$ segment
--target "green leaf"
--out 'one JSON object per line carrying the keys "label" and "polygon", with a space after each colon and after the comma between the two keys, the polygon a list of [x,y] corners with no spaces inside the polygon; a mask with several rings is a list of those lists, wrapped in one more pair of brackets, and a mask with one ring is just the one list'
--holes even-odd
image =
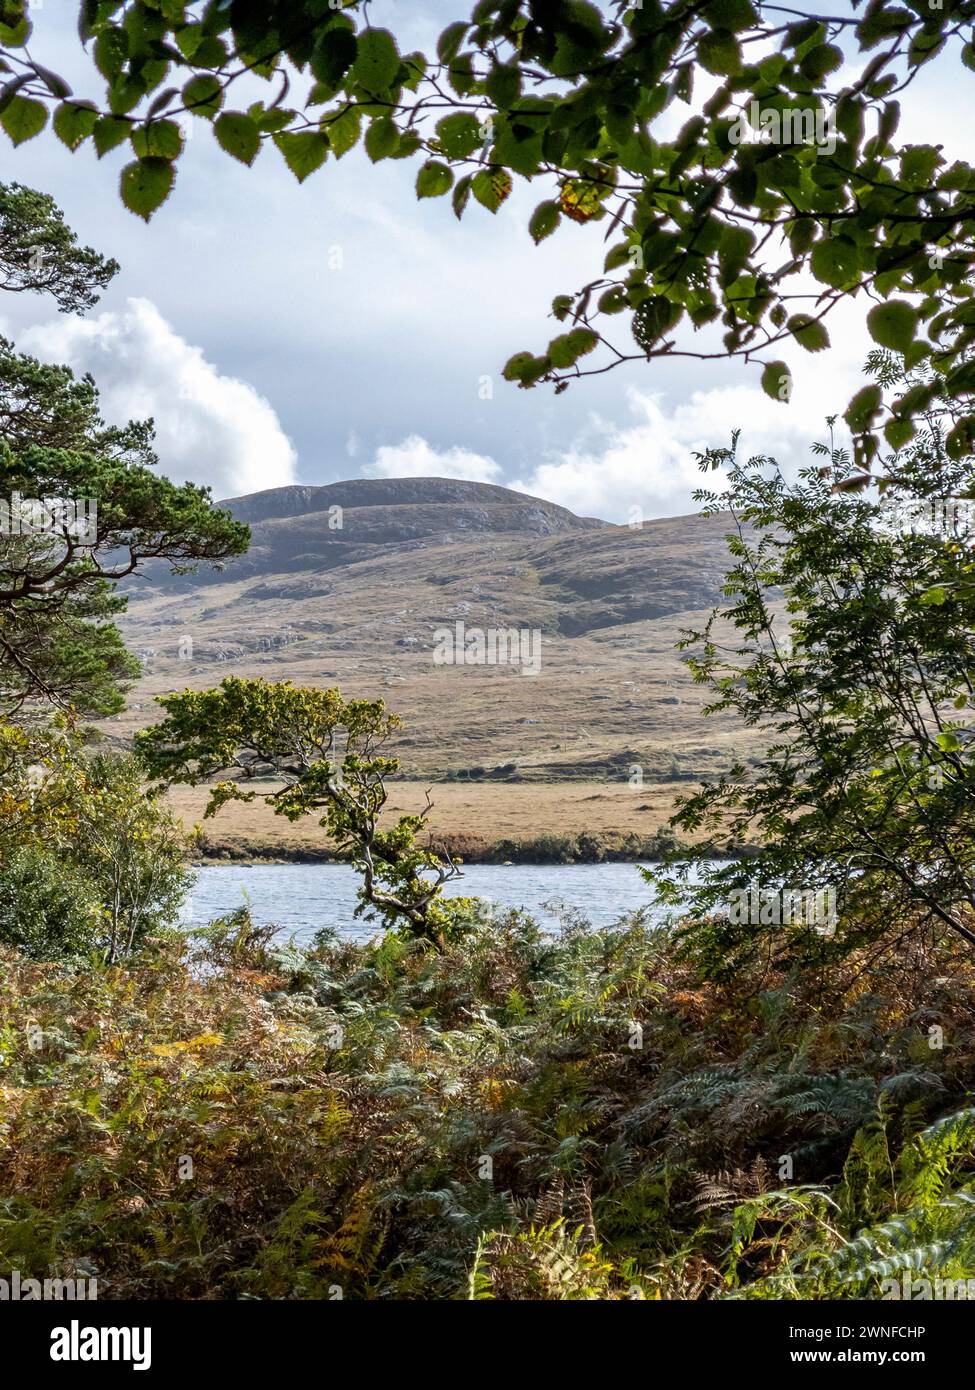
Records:
{"label": "green leaf", "polygon": [[758,186],[758,178],[755,170],[750,168],[739,168],[731,171],[727,178],[727,187],[735,202],[742,206],[746,206],[755,202]]}
{"label": "green leaf", "polygon": [[229,51],[224,41],[213,35],[206,35],[196,47],[193,57],[194,66],[216,69],[222,68],[227,62],[229,55]]}
{"label": "green leaf", "polygon": [[790,246],[794,255],[801,256],[808,252],[813,243],[816,227],[814,220],[807,217],[801,217],[793,221],[789,229]]}
{"label": "green leaf", "polygon": [[280,107],[264,110],[262,104],[256,103],[249,108],[248,113],[254,119],[262,133],[276,134],[285,131],[298,114],[293,110]]}
{"label": "green leaf", "polygon": [[441,162],[434,160],[429,160],[421,167],[416,180],[416,192],[417,198],[435,197],[445,195],[452,186],[454,177],[450,168]]}
{"label": "green leaf", "polygon": [[93,131],[93,140],[97,154],[99,158],[126,140],[132,131],[132,122],[109,115],[101,116],[96,122]]}
{"label": "green leaf", "polygon": [[129,164],[123,168],[120,178],[120,191],[123,203],[128,209],[148,222],[152,215],[170,194],[175,178],[175,168],[170,160],[158,157],[148,157]]}
{"label": "green leaf", "polygon": [[505,380],[518,382],[521,387],[530,388],[550,369],[552,365],[547,357],[537,357],[526,350],[515,354],[510,358],[503,369],[502,374]]}
{"label": "green leaf", "polygon": [[775,361],[766,365],[762,373],[761,384],[763,391],[774,400],[788,403],[792,389],[792,378],[787,364],[782,361]]}
{"label": "green leaf", "polygon": [[30,73],[22,73],[21,75],[12,79],[0,88],[0,113],[6,110],[21,89],[30,82]]}
{"label": "green leaf", "polygon": [[403,84],[408,90],[416,92],[427,72],[428,63],[426,58],[422,52],[415,51],[403,57],[402,61],[408,71],[403,80]]}
{"label": "green leaf", "polygon": [[93,56],[96,67],[109,84],[120,75],[125,65],[129,50],[128,35],[124,28],[107,27],[96,37],[93,49]]}
{"label": "green leaf", "polygon": [[622,312],[628,307],[628,303],[625,288],[618,284],[605,291],[600,297],[597,303],[599,311],[606,314],[613,314]]}
{"label": "green leaf", "polygon": [[903,150],[900,157],[901,171],[901,179],[913,188],[929,188],[934,181],[935,170],[945,162],[940,152],[935,146],[910,146]]}
{"label": "green leaf", "polygon": [[315,78],[335,91],[343,78],[356,61],[359,48],[359,41],[350,24],[344,22],[340,24],[333,24],[321,34],[316,43],[310,61],[310,67]]}
{"label": "green leaf", "polygon": [[390,157],[397,160],[406,159],[421,151],[423,142],[416,132],[408,130],[404,132],[398,132],[398,142],[396,148]]}
{"label": "green leaf", "polygon": [[219,144],[227,153],[246,165],[251,166],[261,146],[261,135],[257,122],[250,116],[241,112],[224,112],[218,116],[214,124],[214,133]]}
{"label": "green leaf", "polygon": [[15,7],[9,17],[13,22],[0,21],[0,45],[11,48],[22,47],[26,45],[32,32],[32,23],[23,12],[17,8],[15,3]]}
{"label": "green leaf", "polygon": [[458,96],[466,96],[473,90],[475,82],[473,53],[463,53],[454,58],[450,65],[448,76],[449,83]]}
{"label": "green leaf", "polygon": [[579,357],[592,351],[599,341],[598,336],[593,330],[581,327],[558,336],[549,343],[548,356],[552,366],[556,368],[567,368],[573,365]]}
{"label": "green leaf", "polygon": [[467,157],[475,151],[481,143],[480,126],[472,115],[465,113],[458,113],[446,117],[439,121],[436,128],[436,135],[445,154],[451,158],[462,159]]}
{"label": "green leaf", "polygon": [[843,61],[843,52],[838,46],[831,44],[819,44],[812,48],[801,60],[800,67],[802,74],[817,86],[825,77],[839,68]]}
{"label": "green leaf", "polygon": [[452,206],[456,217],[460,220],[467,205],[471,194],[473,179],[473,175],[466,175],[457,182],[452,195]]}
{"label": "green leaf", "polygon": [[477,201],[494,214],[510,194],[512,186],[511,176],[504,170],[497,169],[492,171],[482,170],[475,174],[472,181],[472,192]]}
{"label": "green leaf", "polygon": [[836,288],[847,288],[857,283],[860,277],[861,265],[859,249],[853,241],[843,236],[833,236],[814,244],[811,256],[811,266],[813,273],[818,280]]}
{"label": "green leaf", "polygon": [[211,74],[199,74],[186,83],[182,90],[182,99],[186,108],[194,114],[205,117],[215,114],[219,109],[223,99],[223,93],[220,81]]}
{"label": "green leaf", "polygon": [[885,439],[890,447],[896,451],[901,448],[913,438],[916,431],[912,421],[894,417],[885,424],[884,431]]}
{"label": "green leaf", "polygon": [[16,147],[38,135],[47,123],[48,111],[44,103],[17,95],[13,98],[0,117],[0,124]]}
{"label": "green leaf", "polygon": [[875,383],[863,388],[854,395],[844,415],[845,420],[853,433],[860,433],[870,428],[872,421],[882,406],[882,388]]}
{"label": "green leaf", "polygon": [[177,123],[171,120],[155,120],[146,125],[132,127],[131,140],[134,151],[140,159],[155,156],[167,159],[176,159],[182,151],[183,141],[182,131]]}
{"label": "green leaf", "polygon": [[387,117],[379,117],[372,121],[366,133],[364,144],[367,155],[374,163],[393,154],[399,144],[399,131],[394,121]]}
{"label": "green leaf", "polygon": [[544,149],[545,126],[543,121],[535,119],[530,120],[520,114],[501,117],[495,122],[492,161],[529,179],[538,172],[545,156]]}
{"label": "green leaf", "polygon": [[55,111],[53,121],[53,129],[60,140],[71,150],[77,149],[84,140],[92,135],[98,118],[97,110],[89,103],[63,102]]}
{"label": "green leaf", "polygon": [[351,70],[351,79],[371,94],[384,94],[389,91],[401,67],[401,60],[392,34],[384,29],[368,29],[359,33],[356,57]]}
{"label": "green leaf", "polygon": [[328,153],[328,139],[319,132],[283,132],[272,137],[275,144],[283,156],[288,167],[300,183],[324,163]]}
{"label": "green leaf", "polygon": [[755,10],[749,0],[710,0],[704,10],[704,16],[711,28],[738,31],[747,29],[757,24],[758,20]]}
{"label": "green leaf", "polygon": [[787,326],[788,330],[796,340],[806,351],[813,352],[821,351],[829,346],[829,336],[824,326],[806,314],[796,314],[789,319]]}
{"label": "green leaf", "polygon": [[529,232],[536,244],[552,234],[558,225],[561,217],[559,204],[553,200],[547,200],[538,205],[531,217],[529,223]]}
{"label": "green leaf", "polygon": [[662,296],[653,296],[639,305],[634,313],[631,327],[634,339],[641,348],[647,351],[678,322],[683,312],[682,306]]}
{"label": "green leaf", "polygon": [[874,306],[867,315],[867,325],[872,338],[880,345],[894,351],[902,353],[909,348],[914,338],[917,324],[917,312],[908,302],[900,300],[891,300],[881,304]]}
{"label": "green leaf", "polygon": [[468,30],[471,26],[468,21],[457,21],[446,27],[439,37],[437,45],[437,52],[441,62],[447,65],[456,56]]}
{"label": "green leaf", "polygon": [[946,381],[947,390],[952,397],[969,396],[975,389],[975,360],[970,359],[949,370]]}
{"label": "green leaf", "polygon": [[188,59],[192,59],[197,49],[206,38],[202,24],[188,23],[174,30],[174,36],[176,45],[181,54]]}
{"label": "green leaf", "polygon": [[495,63],[488,74],[485,83],[485,91],[487,96],[499,110],[506,110],[515,104],[519,97],[521,89],[521,73],[516,63],[506,64]]}
{"label": "green leaf", "polygon": [[721,76],[738,76],[742,70],[741,51],[737,40],[731,31],[723,29],[717,29],[706,32],[701,38],[698,45],[698,61],[711,74]]}
{"label": "green leaf", "polygon": [[968,416],[962,417],[948,433],[945,439],[945,450],[949,458],[956,459],[961,459],[975,451],[975,416]]}
{"label": "green leaf", "polygon": [[344,107],[337,115],[324,117],[320,124],[321,130],[327,135],[330,148],[338,159],[340,158],[357,143],[360,134],[361,118],[359,110],[350,104]]}

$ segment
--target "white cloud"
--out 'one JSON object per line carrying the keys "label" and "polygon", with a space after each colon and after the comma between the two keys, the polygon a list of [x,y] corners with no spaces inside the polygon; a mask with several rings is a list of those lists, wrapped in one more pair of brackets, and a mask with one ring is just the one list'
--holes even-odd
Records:
{"label": "white cloud", "polygon": [[713,447],[730,446],[733,429],[742,430],[736,456],[743,460],[759,454],[774,457],[790,471],[809,459],[809,445],[826,434],[822,411],[813,422],[805,411],[773,401],[755,386],[739,386],[692,392],[690,400],[667,411],[659,397],[633,389],[628,394],[632,423],[614,425],[594,418],[585,442],[539,465],[528,477],[510,484],[515,488],[565,506],[577,513],[618,521],[630,520],[631,508],[640,508],[645,517],[681,515],[697,509],[691,495],[698,487],[720,490],[720,474],[701,472],[695,455]]}
{"label": "white cloud", "polygon": [[[775,347],[792,373],[792,393],[788,404],[769,398],[758,383],[761,368],[752,365],[748,382],[730,386],[698,389],[671,403],[662,394],[631,387],[626,394],[627,418],[613,421],[593,412],[586,427],[568,447],[554,451],[521,477],[509,479],[495,459],[460,446],[439,450],[415,433],[396,446],[381,446],[363,473],[372,477],[441,476],[499,483],[565,506],[574,512],[619,522],[630,521],[637,507],[645,518],[685,514],[698,509],[692,494],[699,488],[721,491],[722,474],[701,472],[695,454],[730,445],[733,431],[739,429],[738,459],[762,455],[776,459],[789,476],[811,461],[810,444],[827,438],[826,416],[840,416],[857,382],[870,342],[853,306],[841,304],[829,320],[835,348],[828,354],[809,354],[791,341]],[[849,440],[840,418],[834,440],[841,445]]]}
{"label": "white cloud", "polygon": [[[792,395],[787,404],[769,398],[758,384],[759,369],[752,366],[750,383],[691,391],[687,399],[670,406],[661,395],[631,388],[626,395],[631,421],[619,422],[592,416],[587,430],[572,446],[539,463],[529,475],[510,484],[514,488],[554,501],[576,512],[616,521],[628,521],[632,508],[640,508],[645,517],[679,515],[697,509],[691,495],[698,488],[721,491],[720,474],[701,472],[694,454],[730,445],[733,430],[741,430],[737,453],[739,460],[761,455],[776,459],[788,475],[811,461],[810,444],[828,438],[827,415],[841,415],[858,384],[870,341],[853,305],[840,305],[828,321],[835,347],[828,353],[811,355],[792,343],[780,344],[767,356],[780,355],[792,374]],[[839,446],[850,442],[841,417],[836,424],[835,441]]]}
{"label": "white cloud", "polygon": [[19,346],[43,358],[67,363],[76,372],[91,372],[100,388],[103,414],[112,424],[152,416],[155,420],[161,471],[176,481],[190,480],[212,486],[217,498],[283,485],[294,481],[296,453],[271,404],[248,383],[222,373],[205,358],[202,349],[185,342],[148,299],[132,298],[123,313],[105,312],[89,319],[72,316],[26,330],[21,336]]}
{"label": "white cloud", "polygon": [[[493,458],[461,446],[439,450],[415,433],[396,446],[381,446],[363,472],[371,477],[441,476],[499,483],[567,507],[577,513],[625,523],[638,507],[644,518],[685,514],[698,509],[692,494],[699,488],[721,491],[722,475],[701,472],[695,455],[730,445],[733,431],[740,430],[738,458],[764,456],[776,459],[788,476],[812,461],[811,444],[828,438],[827,415],[840,416],[861,379],[862,367],[871,343],[855,304],[844,303],[829,316],[829,327],[835,347],[827,353],[809,354],[790,339],[778,344],[765,355],[785,359],[792,376],[792,394],[787,403],[771,399],[759,385],[761,366],[752,363],[745,383],[696,389],[676,399],[635,387],[626,391],[624,418],[611,419],[594,412],[569,446],[553,449],[528,471],[512,479]],[[834,443],[850,443],[841,417],[835,429]]]}
{"label": "white cloud", "polygon": [[460,447],[438,450],[417,434],[411,434],[398,445],[378,447],[374,462],[363,470],[366,476],[377,478],[416,477],[442,477],[482,482],[498,482],[503,470],[492,458]]}

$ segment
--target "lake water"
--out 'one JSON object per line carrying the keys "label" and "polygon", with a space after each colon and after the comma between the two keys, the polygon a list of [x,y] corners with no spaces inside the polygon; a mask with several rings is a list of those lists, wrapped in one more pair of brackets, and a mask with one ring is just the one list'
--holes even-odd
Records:
{"label": "lake water", "polygon": [[[366,939],[378,930],[378,925],[352,917],[360,878],[350,866],[333,864],[284,864],[280,865],[206,865],[197,870],[196,882],[184,906],[183,919],[186,926],[200,926],[247,903],[258,924],[277,923],[285,935],[304,941],[322,927],[332,927],[357,939]],[[596,926],[607,926],[650,902],[651,891],[632,862],[573,865],[465,865],[462,878],[447,883],[444,893],[485,898],[501,908],[525,908],[544,928],[557,929],[560,910],[576,909]]]}

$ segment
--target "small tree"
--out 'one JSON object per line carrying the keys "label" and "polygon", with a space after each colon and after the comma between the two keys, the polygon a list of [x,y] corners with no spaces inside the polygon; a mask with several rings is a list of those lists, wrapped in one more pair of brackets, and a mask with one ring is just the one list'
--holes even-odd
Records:
{"label": "small tree", "polygon": [[21,846],[5,856],[0,867],[0,941],[32,959],[47,960],[86,956],[98,950],[103,938],[104,917],[102,904],[90,876],[57,852],[38,844]]}
{"label": "small tree", "polygon": [[0,290],[13,293],[36,292],[51,294],[62,312],[82,313],[97,302],[99,291],[107,286],[120,267],[115,260],[107,260],[90,248],[81,246],[53,199],[48,195],[16,183],[0,184]]}
{"label": "small tree", "polygon": [[[137,736],[139,753],[154,777],[197,784],[227,772],[234,775],[215,784],[205,814],[210,817],[229,800],[251,801],[258,797],[292,822],[308,814],[321,813],[319,822],[363,877],[357,916],[374,909],[386,926],[402,926],[412,935],[440,943],[457,922],[467,900],[442,901],[441,887],[460,872],[448,853],[420,847],[415,841],[431,808],[429,797],[422,813],[400,817],[389,829],[379,826],[388,795],[386,781],[398,770],[399,762],[381,751],[401,720],[386,712],[384,701],[344,700],[337,689],[317,690],[279,683],[228,677],[217,689],[201,692],[189,691],[158,698],[168,718]],[[263,778],[281,782],[274,790],[241,789],[239,782]]]}

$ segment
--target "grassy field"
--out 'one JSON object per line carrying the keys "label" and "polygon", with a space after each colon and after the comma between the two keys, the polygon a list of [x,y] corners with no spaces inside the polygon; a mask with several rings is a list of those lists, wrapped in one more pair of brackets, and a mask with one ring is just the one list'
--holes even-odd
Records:
{"label": "grassy field", "polygon": [[[385,751],[398,759],[405,780],[392,784],[390,813],[417,812],[433,787],[432,837],[463,858],[548,862],[649,856],[657,850],[678,796],[760,754],[763,737],[723,713],[705,714],[706,691],[695,682],[677,647],[683,633],[704,626],[728,565],[728,517],[659,518],[638,529],[608,526],[547,534],[515,529],[481,532],[482,513],[419,504],[424,488],[413,482],[400,488],[405,505],[351,511],[340,538],[325,529],[321,513],[258,522],[247,560],[223,573],[175,580],[157,573],[133,588],[123,631],[143,666],[124,712],[103,722],[110,742],[129,747],[136,731],[162,716],[156,700],[172,690],[212,688],[228,676],[339,688],[346,698],[382,699],[404,721]],[[259,804],[230,806],[206,825],[199,852],[207,857],[286,859],[326,857],[330,849],[313,818],[295,826]],[[440,664],[434,660],[435,633],[458,625],[523,629],[537,636],[535,673],[527,677],[518,664]],[[172,803],[189,826],[202,817],[206,792],[183,788],[172,791]]]}
{"label": "grassy field", "polygon": [[[155,698],[173,690],[210,688],[229,675],[340,689],[346,698],[382,699],[404,721],[392,747],[405,775],[420,781],[516,764],[520,778],[544,782],[626,780],[630,765],[639,765],[648,784],[712,776],[759,749],[760,738],[725,715],[704,715],[706,691],[694,682],[676,647],[686,629],[704,625],[728,564],[725,518],[694,517],[655,520],[642,531],[619,527],[552,538],[524,535],[429,537],[420,548],[393,544],[362,560],[324,569],[297,555],[286,572],[274,572],[272,556],[256,541],[247,559],[257,572],[231,567],[222,576],[134,586],[122,626],[127,642],[141,657],[143,670],[124,712],[105,721],[104,730],[113,741],[127,745],[136,730],[161,717]],[[459,621],[470,627],[511,627],[539,634],[537,674],[526,677],[518,665],[438,665],[434,660],[434,633]],[[558,827],[546,812],[542,829]]]}
{"label": "grassy field", "polygon": [[[614,782],[480,784],[393,782],[388,807],[390,817],[423,809],[428,788],[435,803],[428,822],[433,843],[446,844],[454,854],[470,859],[561,859],[609,857],[636,858],[651,854],[680,794],[688,794],[688,783],[668,783],[630,787],[626,781]],[[262,802],[227,805],[216,817],[202,823],[201,857],[216,858],[288,860],[328,857],[329,843],[313,818],[294,824],[276,814]],[[169,802],[188,828],[201,821],[207,798],[206,788],[176,787],[168,793]]]}

